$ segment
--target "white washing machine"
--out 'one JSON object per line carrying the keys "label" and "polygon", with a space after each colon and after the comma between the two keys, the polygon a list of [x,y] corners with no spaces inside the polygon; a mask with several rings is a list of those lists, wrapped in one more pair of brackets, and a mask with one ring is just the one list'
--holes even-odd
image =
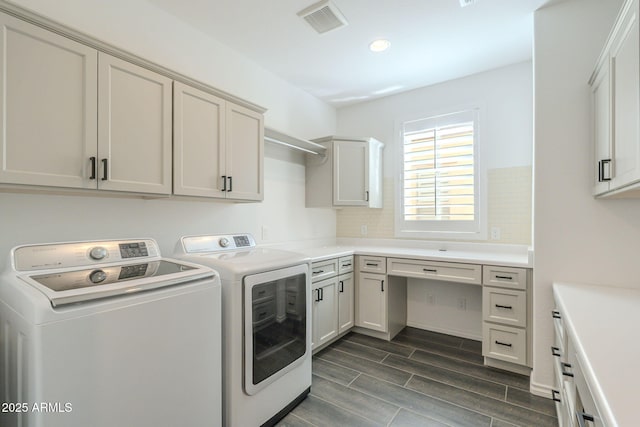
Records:
{"label": "white washing machine", "polygon": [[11,252],[8,266],[0,278],[0,409],[0,425],[5,427],[168,426],[221,426],[221,291],[219,278],[213,270],[193,263],[162,258],[156,242],[151,239],[132,240],[56,243],[15,247]]}
{"label": "white washing machine", "polygon": [[303,255],[282,250],[257,247],[251,234],[240,235],[194,236],[183,237],[176,247],[176,257],[212,267],[219,272],[222,281],[223,325],[223,424],[228,427],[249,427],[274,424],[308,395],[311,384],[311,311],[309,259]]}

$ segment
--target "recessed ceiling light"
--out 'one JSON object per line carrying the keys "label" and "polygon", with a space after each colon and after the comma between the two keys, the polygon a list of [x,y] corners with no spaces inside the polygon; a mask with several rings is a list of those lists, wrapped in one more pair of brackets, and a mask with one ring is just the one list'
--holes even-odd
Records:
{"label": "recessed ceiling light", "polygon": [[387,50],[390,46],[391,43],[388,40],[384,39],[377,39],[370,43],[369,48],[372,52],[381,52]]}

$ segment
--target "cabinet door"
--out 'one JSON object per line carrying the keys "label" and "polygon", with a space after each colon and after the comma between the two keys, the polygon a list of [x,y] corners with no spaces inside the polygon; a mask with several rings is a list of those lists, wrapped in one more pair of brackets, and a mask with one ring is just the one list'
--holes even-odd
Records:
{"label": "cabinet door", "polygon": [[612,190],[640,180],[640,50],[640,42],[638,28],[638,1],[636,0],[633,4],[624,18],[619,32],[613,40],[611,54],[611,64],[613,115],[613,133],[614,137],[613,146],[614,153],[613,170],[613,177],[610,183]]}
{"label": "cabinet door", "polygon": [[340,334],[348,330],[354,326],[354,277],[353,272],[338,276],[338,333]]}
{"label": "cabinet door", "polygon": [[264,171],[263,167],[264,149],[264,126],[263,115],[232,103],[227,102],[226,153],[226,174],[228,178],[226,198],[242,200],[263,200],[263,181]]}
{"label": "cabinet door", "polygon": [[611,155],[612,151],[611,144],[611,103],[610,99],[611,93],[610,86],[611,82],[610,75],[610,60],[608,57],[602,64],[598,70],[592,86],[593,121],[593,125],[595,152],[595,183],[593,193],[596,195],[601,194],[609,190],[609,181],[611,178]]}
{"label": "cabinet door", "polygon": [[313,333],[312,346],[314,349],[324,344],[338,335],[338,310],[337,292],[338,282],[336,277],[319,282],[314,285],[314,289],[312,293],[313,303],[313,322],[312,329]]}
{"label": "cabinet door", "polygon": [[99,188],[108,190],[163,194],[171,194],[171,126],[171,80],[154,72],[106,54],[99,53],[98,113],[99,133],[98,140],[99,162]]}
{"label": "cabinet door", "polygon": [[333,150],[334,161],[333,178],[333,188],[334,205],[339,206],[367,206],[368,202],[368,183],[369,169],[368,160],[369,156],[368,152],[369,148],[368,143],[360,141],[345,141],[335,140]]}
{"label": "cabinet door", "polygon": [[92,168],[90,158],[96,156],[97,144],[97,51],[68,39],[4,14],[0,14],[0,67],[2,78],[0,85],[0,181],[6,183],[81,188],[85,187],[96,188],[96,180],[89,180]]}
{"label": "cabinet door", "polygon": [[384,332],[388,332],[387,316],[388,306],[386,275],[366,273],[360,273],[358,277],[357,298],[357,302],[358,308],[357,313],[356,326],[358,326],[374,330]]}
{"label": "cabinet door", "polygon": [[226,102],[222,99],[179,82],[174,82],[173,112],[174,116],[173,125],[174,138],[173,157],[174,166],[173,189],[174,194],[183,195],[225,198],[223,190],[221,177],[225,174],[224,168],[225,156],[224,147]]}

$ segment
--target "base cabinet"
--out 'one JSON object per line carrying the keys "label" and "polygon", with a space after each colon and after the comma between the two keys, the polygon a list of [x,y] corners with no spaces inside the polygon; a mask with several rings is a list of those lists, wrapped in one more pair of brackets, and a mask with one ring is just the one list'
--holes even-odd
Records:
{"label": "base cabinet", "polygon": [[348,256],[321,261],[314,262],[311,269],[312,279],[312,299],[313,303],[312,324],[312,349],[316,351],[352,329],[354,325],[354,290],[353,257]]}
{"label": "base cabinet", "polygon": [[388,332],[388,324],[387,320],[388,306],[388,293],[385,293],[385,287],[386,275],[382,274],[366,273],[360,272],[358,280],[358,292],[357,296],[358,304],[358,313],[356,323],[357,326],[380,332]]}

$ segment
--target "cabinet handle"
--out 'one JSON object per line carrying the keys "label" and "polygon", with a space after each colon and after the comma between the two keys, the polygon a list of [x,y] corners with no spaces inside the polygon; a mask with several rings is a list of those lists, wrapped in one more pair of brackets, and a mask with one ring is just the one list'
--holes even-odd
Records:
{"label": "cabinet handle", "polygon": [[513,280],[513,278],[512,276],[496,275],[495,278],[498,279],[509,280]]}
{"label": "cabinet handle", "polygon": [[345,292],[344,291],[344,283],[343,281],[339,281],[340,288],[339,291],[341,293]]}
{"label": "cabinet handle", "polygon": [[324,290],[323,288],[319,288],[320,294],[320,301],[323,301],[324,299]]}
{"label": "cabinet handle", "polygon": [[384,280],[382,280],[381,283],[381,292],[384,292]]}
{"label": "cabinet handle", "polygon": [[552,356],[557,357],[561,357],[560,349],[558,347],[552,346],[551,345],[551,350]]}
{"label": "cabinet handle", "polygon": [[595,421],[594,416],[591,415],[583,412],[576,411],[577,419],[578,419],[578,423],[580,427],[585,427],[585,421],[588,421],[593,423]]}
{"label": "cabinet handle", "polygon": [[227,190],[227,176],[222,176],[223,185],[222,192],[226,192]]}
{"label": "cabinet handle", "polygon": [[366,266],[378,267],[378,264],[376,263],[366,263]]}
{"label": "cabinet handle", "polygon": [[105,158],[101,160],[103,165],[103,176],[100,180],[104,181],[108,180],[108,160],[109,159]]}
{"label": "cabinet handle", "polygon": [[566,370],[564,369],[570,369],[572,366],[573,365],[563,362],[561,364],[562,369],[561,371],[563,376],[571,377],[575,377],[573,373]]}
{"label": "cabinet handle", "polygon": [[96,157],[92,156],[91,158],[90,156],[91,166],[91,174],[89,178],[91,180],[97,179],[96,178],[96,173],[97,171],[96,166],[97,168],[96,159],[97,161]]}
{"label": "cabinet handle", "polygon": [[499,341],[497,341],[496,339],[495,344],[511,348],[512,346],[512,344],[510,343],[506,343]]}
{"label": "cabinet handle", "polygon": [[232,176],[230,176],[228,177],[229,181],[229,187],[228,192],[232,192]]}
{"label": "cabinet handle", "polygon": [[365,191],[365,201],[367,201],[368,203],[369,199],[369,191],[367,191],[369,190]]}
{"label": "cabinet handle", "polygon": [[319,274],[324,272],[323,270],[319,270],[317,271],[313,271],[312,274]]}
{"label": "cabinet handle", "polygon": [[436,273],[437,275],[437,270],[435,269],[423,269],[424,272],[431,273]]}
{"label": "cabinet handle", "polygon": [[557,319],[561,319],[561,316],[559,311],[557,310],[552,310],[552,318]]}
{"label": "cabinet handle", "polygon": [[320,296],[320,288],[316,289],[316,297],[315,302],[317,302],[321,301]]}
{"label": "cabinet handle", "polygon": [[553,389],[551,390],[552,394],[552,400],[556,402],[561,402],[561,399],[559,398],[560,392],[557,390]]}
{"label": "cabinet handle", "polygon": [[342,264],[342,266],[343,268],[348,267],[349,267],[353,264],[350,263],[346,263],[348,264]]}
{"label": "cabinet handle", "polygon": [[[611,159],[603,159],[598,162],[598,181],[601,182],[606,182],[611,181],[611,169],[610,167]],[[609,165],[608,172],[608,176],[605,177],[605,165]]]}
{"label": "cabinet handle", "polygon": [[502,305],[498,304],[495,304],[496,309],[497,308],[499,308],[511,310],[514,308],[511,306]]}

